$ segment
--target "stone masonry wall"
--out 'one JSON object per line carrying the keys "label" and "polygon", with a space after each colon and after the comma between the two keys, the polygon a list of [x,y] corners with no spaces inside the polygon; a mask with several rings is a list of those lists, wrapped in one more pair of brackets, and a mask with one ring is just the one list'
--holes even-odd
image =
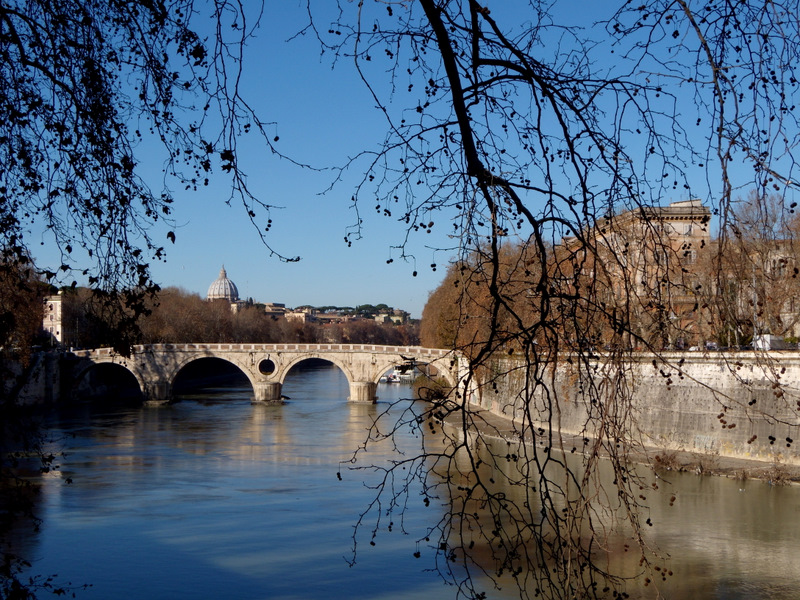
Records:
{"label": "stone masonry wall", "polygon": [[39,352],[32,355],[29,363],[24,366],[19,362],[11,360],[4,361],[0,369],[3,374],[3,396],[13,398],[21,405],[27,405],[54,402],[59,400],[61,383],[60,358],[58,354]]}
{"label": "stone masonry wall", "polygon": [[[640,355],[622,371],[604,366],[601,358],[580,368],[566,360],[543,372],[544,385],[526,387],[526,369],[518,362],[503,360],[493,365],[494,378],[490,375],[474,401],[495,413],[519,420],[524,410],[529,409],[532,421],[544,424],[551,409],[556,416],[556,426],[562,433],[596,438],[598,417],[624,420],[629,435],[636,436],[648,447],[800,465],[800,353],[723,353],[676,353],[665,356],[667,364],[653,362],[654,356]],[[623,389],[628,400],[620,401],[619,389]]]}

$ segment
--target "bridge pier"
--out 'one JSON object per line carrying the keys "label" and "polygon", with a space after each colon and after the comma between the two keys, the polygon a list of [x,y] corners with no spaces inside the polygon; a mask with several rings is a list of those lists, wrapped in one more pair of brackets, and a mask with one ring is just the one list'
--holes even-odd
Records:
{"label": "bridge pier", "polygon": [[377,400],[376,390],[377,392],[377,385],[375,382],[367,381],[355,381],[350,383],[350,396],[348,400],[351,402],[364,402],[375,403]]}
{"label": "bridge pier", "polygon": [[281,397],[282,385],[278,382],[257,382],[254,386],[254,403],[261,403],[274,404],[282,402]]}
{"label": "bridge pier", "polygon": [[172,392],[170,383],[166,381],[158,381],[148,385],[144,393],[145,399],[145,404],[151,406],[158,406],[168,404],[172,398]]}

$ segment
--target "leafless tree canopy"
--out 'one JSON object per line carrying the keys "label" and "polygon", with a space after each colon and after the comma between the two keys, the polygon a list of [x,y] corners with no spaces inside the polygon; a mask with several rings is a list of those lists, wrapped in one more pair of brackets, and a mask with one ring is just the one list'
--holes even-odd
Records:
{"label": "leafless tree canopy", "polygon": [[[469,576],[474,572],[513,573],[523,595],[553,597],[605,597],[624,589],[624,583],[595,560],[605,510],[622,516],[640,546],[644,573],[658,561],[643,535],[641,482],[628,468],[629,456],[640,445],[630,414],[630,352],[644,349],[663,362],[661,351],[688,335],[707,335],[697,323],[722,322],[743,293],[719,294],[730,286],[723,258],[748,216],[735,203],[753,190],[753,206],[777,205],[778,220],[790,213],[786,195],[795,188],[798,2],[749,3],[661,1],[622,4],[593,19],[570,13],[576,8],[557,2],[480,2],[469,0],[420,0],[416,2],[340,2],[338,20],[310,25],[339,64],[352,59],[387,120],[387,134],[377,151],[366,150],[347,167],[366,164],[355,202],[404,223],[409,234],[450,227],[452,264],[426,310],[422,339],[458,348],[470,358],[470,375],[488,389],[514,374],[521,405],[530,407],[516,425],[515,437],[570,452],[557,427],[559,398],[552,373],[567,364],[577,372],[576,388],[594,409],[586,429],[598,435],[580,465],[514,446],[508,462],[474,452],[469,441],[486,426],[480,414],[459,402],[436,404],[422,415],[408,415],[407,426],[428,429],[449,418],[459,424],[445,449],[423,453],[415,463],[409,456],[383,472],[387,492],[406,471],[447,507],[447,517],[429,533],[444,573],[470,595],[480,595]],[[660,206],[697,199],[689,210],[708,210],[692,222],[703,231],[697,246],[674,247],[665,239]],[[608,457],[613,475],[598,492],[600,455]],[[423,458],[451,468],[443,486]],[[476,534],[486,542],[488,556],[468,551]],[[767,331],[749,319],[752,334]],[[379,427],[368,444],[385,439]],[[513,498],[496,481],[519,492]],[[404,502],[390,504],[401,513]],[[479,519],[478,507],[490,515]]]}
{"label": "leafless tree canopy", "polygon": [[[560,398],[552,383],[555,370],[568,363],[575,369],[585,400],[595,407],[588,427],[597,437],[577,465],[519,444],[504,454],[481,454],[467,441],[488,425],[458,395],[432,404],[422,415],[409,412],[394,427],[438,428],[443,419],[456,419],[458,432],[445,445],[381,469],[386,480],[420,483],[426,501],[444,502],[444,518],[428,534],[444,575],[476,597],[472,573],[512,574],[522,594],[550,597],[599,597],[617,593],[625,583],[596,560],[603,515],[611,509],[625,521],[642,552],[642,574],[657,561],[642,532],[640,482],[627,465],[637,440],[631,418],[628,358],[635,347],[658,353],[688,331],[692,313],[711,314],[738,332],[746,319],[753,329],[779,328],[786,316],[758,305],[775,270],[751,271],[750,297],[757,309],[743,316],[742,292],[730,287],[727,246],[752,257],[758,245],[743,246],[744,232],[775,231],[796,178],[798,1],[750,2],[659,0],[592,6],[598,18],[572,14],[576,7],[555,1],[383,0],[308,2],[309,28],[340,69],[354,64],[386,118],[386,136],[344,166],[365,173],[353,195],[358,211],[370,207],[398,222],[408,236],[447,227],[452,243],[435,255],[454,258],[445,279],[454,289],[435,293],[447,306],[430,306],[436,321],[425,334],[462,350],[470,362],[469,379],[491,387],[514,371],[518,399],[529,408],[517,424],[516,437],[567,451],[556,422]],[[164,240],[152,235],[169,216],[172,199],[167,187],[156,189],[138,177],[136,151],[142,140],[154,135],[166,147],[167,172],[187,187],[202,186],[213,169],[231,174],[233,193],[262,234],[269,226],[269,205],[252,196],[237,165],[237,136],[253,129],[270,147],[269,125],[255,116],[237,90],[242,48],[262,15],[242,0],[158,0],[133,3],[85,0],[11,1],[0,4],[0,224],[3,263],[28,264],[28,224],[43,220],[64,256],[45,276],[79,267],[110,304],[120,297],[133,313],[119,312],[118,331],[128,330],[129,316],[147,310],[146,295],[158,288],[150,278],[149,263],[164,258]],[[718,252],[696,261],[709,265],[701,282],[687,265],[697,249],[665,243],[657,211],[668,202],[694,199],[710,208]],[[382,506],[401,512],[414,486],[378,487],[399,493]],[[600,456],[608,456],[612,480],[600,487]],[[736,209],[735,201],[753,191],[754,211]],[[588,376],[599,362],[605,375],[602,383]],[[376,429],[367,445],[386,437],[387,429]],[[777,222],[762,218],[772,206]]]}
{"label": "leafless tree canopy", "polygon": [[[103,292],[124,290],[123,303],[135,313],[143,311],[145,295],[158,289],[150,274],[149,263],[165,259],[167,242],[176,240],[170,219],[173,187],[194,188],[206,185],[213,170],[232,177],[230,200],[239,200],[262,236],[268,228],[269,205],[251,195],[237,166],[237,139],[249,130],[262,135],[268,152],[271,146],[267,123],[260,121],[238,92],[243,47],[261,18],[260,4],[229,1],[159,0],[133,3],[86,0],[12,1],[0,4],[0,190],[0,210],[3,262],[26,262],[39,240],[38,227],[47,228],[42,240],[61,249],[61,264],[40,266],[52,283],[70,283],[73,270],[82,281]],[[153,141],[164,145],[164,176],[162,184],[141,178],[138,152],[144,147],[153,149]],[[105,296],[108,303],[119,296]]]}

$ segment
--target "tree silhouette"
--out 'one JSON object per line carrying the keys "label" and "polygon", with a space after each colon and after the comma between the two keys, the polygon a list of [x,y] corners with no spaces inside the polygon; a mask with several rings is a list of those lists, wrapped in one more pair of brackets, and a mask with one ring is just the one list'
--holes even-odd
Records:
{"label": "tree silhouette", "polygon": [[[251,131],[261,136],[267,151],[273,150],[270,124],[260,120],[239,93],[242,49],[260,20],[262,6],[234,1],[159,0],[132,5],[75,0],[38,1],[14,0],[0,5],[0,214],[3,239],[0,258],[5,263],[24,262],[30,254],[30,224],[44,227],[44,240],[61,250],[61,264],[41,266],[42,274],[52,283],[75,281],[70,275],[79,276],[98,292],[97,299],[118,314],[119,349],[135,339],[135,317],[145,310],[145,300],[159,289],[150,274],[150,263],[165,259],[167,246],[177,240],[171,220],[173,186],[192,190],[207,185],[213,171],[231,178],[229,202],[238,200],[266,244],[271,206],[251,193],[237,163],[238,138]],[[143,180],[139,170],[142,148],[152,148],[152,141],[164,147],[164,183]]]}
{"label": "tree silhouette", "polygon": [[[427,535],[443,574],[471,596],[479,596],[472,573],[511,574],[524,596],[599,597],[624,592],[624,579],[603,565],[604,515],[610,512],[626,524],[641,553],[642,577],[655,568],[658,556],[646,543],[641,483],[628,461],[641,444],[631,414],[631,354],[636,347],[651,352],[656,365],[669,365],[670,357],[661,352],[675,307],[656,281],[686,289],[683,272],[664,244],[652,211],[669,199],[701,199],[719,220],[720,246],[728,242],[734,222],[733,199],[744,189],[782,197],[794,186],[798,47],[798,2],[736,3],[718,1],[650,0],[613,7],[607,19],[594,23],[555,1],[482,4],[474,0],[337,1],[338,13],[331,24],[314,21],[317,6],[309,0],[310,28],[340,66],[352,60],[388,124],[381,144],[354,157],[343,168],[365,173],[352,195],[359,211],[364,202],[403,224],[408,236],[449,225],[454,263],[449,277],[460,286],[446,315],[452,329],[431,333],[463,350],[469,373],[448,399],[431,403],[422,414],[406,410],[396,426],[446,431],[446,444],[380,469],[386,480],[420,483],[425,501],[441,500],[445,516]],[[259,119],[237,90],[243,47],[261,16],[242,1],[157,0],[140,3],[14,0],[0,4],[0,224],[3,235],[1,264],[27,265],[29,222],[40,219],[62,252],[62,262],[42,274],[49,279],[76,269],[88,279],[102,305],[116,314],[117,345],[124,349],[136,336],[135,322],[158,287],[148,268],[176,238],[170,226],[159,240],[154,225],[169,221],[172,199],[167,187],[155,190],[138,176],[136,152],[141,140],[152,136],[165,146],[166,172],[186,187],[202,186],[215,169],[232,176],[232,193],[262,236],[270,228],[270,205],[253,196],[237,164],[237,137],[253,130],[273,152],[268,123]],[[518,412],[507,454],[477,452],[474,440],[489,427],[481,411],[464,401],[474,382],[489,391],[513,377],[510,401]],[[573,372],[577,393],[591,409],[578,463],[565,460],[574,444],[561,435],[557,418],[566,392],[553,384],[557,370]],[[623,214],[640,214],[648,249],[647,286],[629,264],[626,248],[609,242],[629,235]],[[718,266],[706,283],[720,302],[739,303],[737,294],[728,294]],[[403,510],[402,496],[415,488],[381,486],[391,510]],[[601,456],[606,458],[613,477],[600,481]],[[375,428],[365,447],[388,433]],[[455,429],[440,429],[444,420],[456,422]],[[410,259],[402,242],[397,257]],[[211,16],[211,30],[197,20]],[[348,237],[360,236],[360,220]],[[597,339],[610,349],[598,354]],[[738,314],[722,306],[717,314]]]}
{"label": "tree silhouette", "polygon": [[[468,375],[447,401],[433,403],[421,414],[408,410],[395,426],[427,431],[447,422],[445,446],[375,467],[383,478],[375,502],[358,523],[362,527],[375,515],[374,533],[388,513],[403,513],[418,484],[426,501],[440,502],[446,516],[419,540],[433,551],[442,574],[469,597],[483,597],[472,576],[483,572],[499,582],[508,572],[524,597],[611,597],[625,592],[625,578],[608,567],[605,515],[612,514],[639,548],[642,580],[660,572],[659,554],[646,543],[644,483],[630,467],[631,456],[642,448],[632,402],[634,350],[649,352],[656,367],[673,366],[664,351],[701,304],[689,265],[693,248],[671,248],[660,225],[659,207],[671,201],[699,199],[719,221],[719,244],[728,242],[734,197],[744,188],[783,196],[794,187],[798,42],[797,2],[761,4],[654,0],[614,7],[596,24],[557,2],[481,3],[474,0],[420,0],[416,2],[339,2],[340,15],[331,25],[311,22],[326,50],[354,62],[388,123],[382,146],[353,158],[345,168],[363,167],[365,174],[353,197],[406,224],[408,236],[450,223],[454,258],[445,282],[454,289],[435,292],[426,310],[422,338],[451,344],[469,359]],[[481,409],[465,402],[474,383],[488,395],[503,385],[508,409],[515,417],[507,455],[476,450],[488,446],[484,431],[493,429]],[[583,439],[578,444],[560,433],[560,409],[572,394],[589,408]],[[725,295],[718,264],[702,283],[719,302],[740,302]],[[391,437],[396,428],[376,427],[364,448]],[[569,390],[557,385],[556,372],[575,375]],[[613,475],[600,478],[601,456]],[[577,462],[566,459],[577,447],[584,449]],[[632,267],[634,252],[643,266]]]}

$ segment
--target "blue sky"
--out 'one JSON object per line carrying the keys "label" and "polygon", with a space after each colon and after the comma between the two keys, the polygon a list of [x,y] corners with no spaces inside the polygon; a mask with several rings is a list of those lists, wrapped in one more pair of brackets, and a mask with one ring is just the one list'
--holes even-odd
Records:
{"label": "blue sky", "polygon": [[[168,247],[167,262],[152,264],[154,279],[163,286],[176,286],[204,295],[224,264],[229,277],[237,284],[241,296],[263,302],[279,302],[291,307],[307,304],[348,306],[385,303],[420,317],[429,293],[440,283],[451,254],[434,249],[453,246],[445,234],[449,224],[437,222],[432,234],[413,233],[405,250],[416,258],[405,263],[391,247],[403,242],[406,233],[404,224],[376,213],[373,203],[365,202],[360,207],[364,236],[349,247],[342,239],[356,220],[350,198],[362,172],[355,168],[333,189],[323,194],[335,177],[334,171],[306,171],[267,152],[252,134],[240,140],[240,165],[245,169],[251,190],[269,204],[285,207],[272,212],[273,225],[267,241],[281,255],[302,257],[298,263],[285,263],[268,253],[241,206],[224,204],[229,192],[227,177],[218,169],[210,186],[195,192],[181,191],[178,182],[172,182],[176,200],[174,208],[176,244],[166,243],[166,225],[153,234]],[[351,63],[345,58],[333,70],[330,55],[320,56],[319,42],[311,36],[290,38],[306,24],[305,2],[294,0],[267,0],[262,25],[246,51],[243,94],[264,121],[276,122],[277,148],[298,161],[324,168],[344,164],[347,158],[367,149],[379,149],[387,124]],[[157,190],[163,177],[158,152],[143,147],[139,159],[143,174]],[[564,0],[558,7],[567,18],[589,21],[600,17],[600,2],[587,9],[585,2]],[[36,259],[41,263],[51,262],[53,249],[45,245]],[[510,19],[497,15],[501,23],[519,24],[518,10]],[[394,94],[395,107],[405,106],[402,89]],[[510,12],[515,3],[502,2],[493,9]],[[664,202],[687,199],[677,194]],[[604,54],[599,60],[618,60]],[[318,1],[316,8],[330,5]],[[356,4],[344,3],[353,10]]]}
{"label": "blue sky", "polygon": [[[167,248],[167,261],[151,265],[154,278],[162,287],[177,286],[204,296],[223,265],[243,298],[282,303],[292,307],[306,304],[346,306],[385,303],[420,317],[429,293],[439,284],[449,257],[428,248],[448,246],[448,239],[419,233],[409,245],[417,261],[386,263],[392,255],[391,245],[402,242],[406,231],[403,224],[375,213],[374,206],[360,206],[364,237],[348,247],[343,238],[357,218],[350,201],[358,171],[324,194],[336,175],[333,171],[308,171],[270,154],[253,133],[240,139],[240,164],[248,175],[249,188],[264,201],[284,208],[272,212],[273,225],[267,239],[272,248],[286,256],[301,256],[300,262],[286,263],[269,254],[241,206],[224,204],[229,195],[229,179],[217,168],[209,186],[196,191],[183,191],[177,181],[167,181],[174,193],[175,245],[166,242],[167,225],[157,226],[152,235]],[[339,166],[362,149],[379,148],[387,126],[350,62],[333,69],[330,56],[320,56],[319,42],[309,36],[288,40],[307,23],[305,9],[298,1],[267,1],[262,25],[247,48],[242,95],[255,107],[262,121],[276,122],[277,148],[297,161],[321,167]],[[161,148],[143,146],[138,149],[139,170],[156,191],[163,181]],[[40,264],[57,263],[56,249],[46,242],[35,257]],[[434,261],[440,265],[436,272],[430,268]]]}
{"label": "blue sky", "polygon": [[[303,304],[347,306],[384,303],[420,316],[429,292],[437,286],[444,269],[430,270],[433,252],[425,248],[427,242],[441,247],[447,240],[432,240],[423,234],[412,242],[418,263],[386,262],[391,255],[390,246],[403,240],[404,230],[399,222],[376,215],[372,207],[361,207],[364,237],[349,247],[343,242],[348,227],[357,220],[349,205],[354,180],[341,183],[323,196],[335,173],[303,170],[264,151],[262,146],[245,139],[241,148],[253,148],[240,156],[252,190],[266,202],[285,208],[273,212],[269,243],[277,251],[288,256],[301,256],[299,263],[285,263],[269,255],[240,206],[224,205],[226,178],[219,172],[211,187],[195,193],[179,193],[174,217],[178,224],[176,245],[170,246],[167,263],[154,265],[154,276],[163,285],[176,285],[203,295],[223,264],[243,297],[295,306]],[[276,122],[279,149],[300,161],[322,167],[341,164],[362,149],[378,147],[386,127],[361,81],[357,79],[351,63],[332,69],[329,57],[320,57],[319,42],[308,37],[287,41],[304,23],[304,11],[294,2],[269,3],[257,38],[247,50],[244,95],[256,107],[263,120]]]}
{"label": "blue sky", "polygon": [[[298,263],[284,263],[269,255],[239,206],[224,206],[226,177],[218,172],[211,187],[195,193],[178,193],[174,217],[178,224],[176,245],[168,245],[168,262],[154,265],[154,278],[163,285],[176,285],[203,295],[223,264],[243,297],[295,306],[303,304],[337,306],[385,303],[419,317],[430,292],[440,283],[451,255],[434,249],[452,246],[445,233],[449,226],[437,224],[432,234],[415,233],[407,249],[417,260],[409,262],[400,261],[390,247],[404,241],[405,225],[377,213],[368,201],[360,207],[364,236],[349,248],[342,239],[356,219],[349,200],[361,173],[356,169],[332,190],[322,195],[334,177],[334,172],[304,171],[265,152],[254,140],[252,151],[239,156],[252,188],[264,201],[286,208],[274,212],[269,239],[271,246],[284,255],[302,257]],[[342,164],[361,150],[379,148],[386,131],[386,122],[350,61],[343,59],[333,70],[330,55],[320,56],[319,42],[310,36],[289,39],[306,24],[305,10],[297,1],[267,2],[262,26],[247,50],[244,95],[255,106],[263,120],[276,122],[279,149],[296,160],[323,167]],[[394,107],[404,105],[402,82],[394,96]],[[322,18],[318,19],[323,32],[327,24]],[[517,16],[507,23],[519,23]]]}
{"label": "blue sky", "polygon": [[[349,198],[362,173],[354,169],[346,179],[324,194],[335,175],[333,171],[315,172],[300,169],[267,153],[254,141],[251,151],[239,156],[252,188],[264,201],[286,208],[273,212],[273,225],[268,243],[282,255],[302,257],[298,263],[284,263],[269,255],[239,206],[227,206],[221,201],[227,197],[226,178],[219,172],[209,188],[196,192],[178,192],[174,216],[178,224],[176,245],[169,245],[167,263],[153,265],[154,278],[163,286],[175,285],[203,295],[223,264],[244,298],[295,305],[348,305],[385,303],[420,317],[429,293],[440,283],[451,255],[435,249],[452,247],[445,233],[449,226],[437,224],[432,234],[415,233],[406,249],[416,260],[402,261],[391,247],[404,241],[405,224],[378,214],[367,201],[360,208],[364,236],[349,248],[342,239],[356,220]],[[303,1],[267,1],[262,26],[249,46],[245,64],[244,95],[257,109],[263,120],[276,122],[279,149],[296,160],[322,167],[339,165],[362,150],[379,148],[386,131],[386,121],[350,62],[344,58],[333,70],[330,55],[320,56],[319,42],[310,36],[289,39],[307,23]],[[394,93],[395,107],[404,105],[401,90]],[[323,31],[327,21],[318,19]],[[519,23],[517,16],[507,23]],[[325,3],[314,4],[318,11]]]}

